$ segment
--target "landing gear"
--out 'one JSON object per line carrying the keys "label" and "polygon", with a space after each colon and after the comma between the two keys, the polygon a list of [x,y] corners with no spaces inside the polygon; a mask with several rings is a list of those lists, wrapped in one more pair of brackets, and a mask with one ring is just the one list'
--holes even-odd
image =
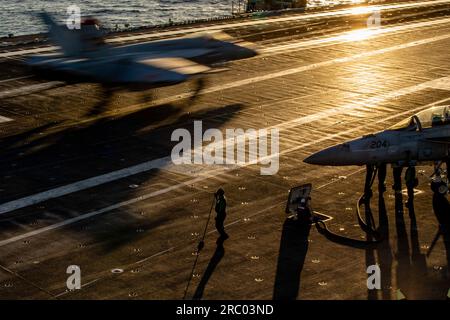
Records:
{"label": "landing gear", "polygon": [[[433,174],[431,177],[431,181],[430,186],[432,191],[438,194],[443,195],[447,195],[449,191],[448,180],[448,174],[446,175],[445,176],[444,171],[441,167],[443,162],[440,162],[435,164],[435,169]],[[448,172],[449,168],[447,168]]]}
{"label": "landing gear", "polygon": [[448,182],[443,181],[439,176],[431,181],[431,190],[436,193],[438,193],[442,195],[446,195],[448,193],[449,189],[447,183]]}

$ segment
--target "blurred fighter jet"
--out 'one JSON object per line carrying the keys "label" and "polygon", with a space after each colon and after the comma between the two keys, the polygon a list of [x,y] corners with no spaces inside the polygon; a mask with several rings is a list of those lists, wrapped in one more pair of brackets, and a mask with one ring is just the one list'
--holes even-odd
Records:
{"label": "blurred fighter jet", "polygon": [[[404,167],[417,165],[426,162],[433,162],[436,166],[435,175],[439,174],[441,164],[446,161],[447,171],[447,181],[450,177],[450,106],[440,106],[425,110],[405,120],[382,132],[372,134],[325,149],[314,154],[303,161],[310,164],[333,166],[366,165],[372,165],[376,166],[387,164]],[[445,188],[440,188],[441,192],[446,192]]]}
{"label": "blurred fighter jet", "polygon": [[67,81],[75,80],[99,83],[106,87],[124,86],[129,89],[143,90],[158,87],[176,84],[185,81],[192,76],[207,72],[214,64],[252,57],[258,53],[248,44],[235,41],[221,39],[213,35],[204,35],[119,46],[113,46],[105,42],[97,21],[93,19],[85,19],[82,23],[80,30],[70,30],[64,25],[58,25],[47,12],[40,15],[48,27],[51,40],[62,49],[59,53],[32,56],[25,61],[28,65],[40,71],[55,73],[63,76],[62,80]]}

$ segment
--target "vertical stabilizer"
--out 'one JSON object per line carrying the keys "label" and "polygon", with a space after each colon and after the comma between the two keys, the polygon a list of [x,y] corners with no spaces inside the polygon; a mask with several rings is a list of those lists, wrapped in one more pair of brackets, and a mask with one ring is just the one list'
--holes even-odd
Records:
{"label": "vertical stabilizer", "polygon": [[60,47],[63,53],[67,56],[77,56],[81,55],[83,51],[82,34],[81,30],[72,30],[68,29],[66,25],[59,25],[48,13],[44,12],[39,14],[41,18],[47,26],[48,28],[50,38],[56,45]]}

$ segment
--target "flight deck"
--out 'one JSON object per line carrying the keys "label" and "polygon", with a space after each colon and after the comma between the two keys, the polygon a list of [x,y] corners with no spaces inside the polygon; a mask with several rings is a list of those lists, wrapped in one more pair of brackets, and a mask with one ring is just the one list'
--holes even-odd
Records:
{"label": "flight deck", "polygon": [[[302,299],[347,300],[446,299],[450,288],[450,235],[444,234],[431,246],[440,229],[436,216],[450,215],[448,196],[437,196],[430,190],[431,165],[417,167],[418,179],[413,210],[405,206],[406,192],[394,194],[392,172],[388,166],[387,191],[381,196],[376,189],[364,213],[372,212],[383,241],[363,244],[371,240],[356,221],[356,204],[364,190],[365,167],[320,167],[306,164],[302,160],[324,148],[385,129],[427,108],[450,104],[450,1],[395,1],[365,8],[347,7],[270,15],[258,14],[231,19],[110,34],[106,41],[116,46],[220,30],[237,39],[256,44],[259,54],[252,58],[231,62],[204,76],[204,86],[197,91],[195,80],[142,92],[119,90],[105,94],[98,84],[36,78],[23,63],[27,55],[54,52],[55,48],[40,36],[34,43],[26,37],[0,40],[0,62],[0,299],[184,299]],[[174,164],[170,156],[176,143],[171,136],[177,128],[193,133],[195,121],[201,121],[203,131],[210,129],[274,129],[279,130],[279,170],[273,175],[261,175],[262,164],[247,163],[238,165]],[[325,222],[334,234],[360,241],[339,241],[320,232],[315,225],[300,227],[284,213],[289,189],[308,182],[312,184],[311,201],[314,211],[332,218]],[[197,257],[197,244],[201,240],[216,189],[223,188],[228,203],[225,228],[230,238],[217,246],[218,234],[212,221],[207,228],[204,248]],[[81,268],[81,290],[67,290],[67,267],[75,264]],[[377,264],[381,271],[381,289],[367,289],[367,267]],[[381,16],[381,26],[368,28],[367,22],[375,11]]]}

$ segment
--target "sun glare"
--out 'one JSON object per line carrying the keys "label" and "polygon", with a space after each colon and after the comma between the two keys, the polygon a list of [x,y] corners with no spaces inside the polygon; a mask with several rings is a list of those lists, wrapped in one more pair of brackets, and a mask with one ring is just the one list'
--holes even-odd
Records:
{"label": "sun glare", "polygon": [[365,6],[359,6],[361,7],[357,7],[349,9],[350,14],[354,15],[361,14],[371,13],[373,10],[372,8]]}
{"label": "sun glare", "polygon": [[353,31],[347,33],[342,36],[342,40],[347,41],[360,41],[365,40],[374,34],[375,34],[376,31],[373,29],[368,29],[361,29]]}

